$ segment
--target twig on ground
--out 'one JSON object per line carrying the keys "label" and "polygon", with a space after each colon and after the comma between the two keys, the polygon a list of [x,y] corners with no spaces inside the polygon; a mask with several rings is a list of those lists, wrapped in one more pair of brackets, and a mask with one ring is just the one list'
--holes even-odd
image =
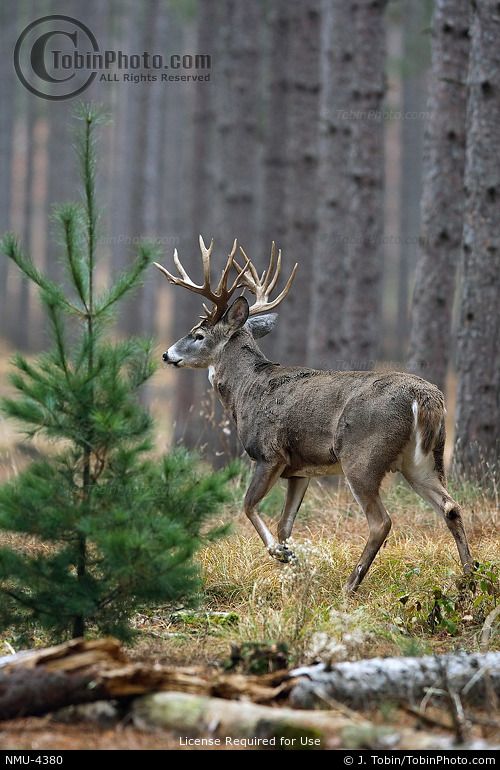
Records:
{"label": "twig on ground", "polygon": [[430,726],[438,727],[441,729],[451,730],[454,728],[449,723],[431,716],[420,708],[405,704],[400,704],[400,708],[407,713],[415,716],[424,723]]}
{"label": "twig on ground", "polygon": [[466,743],[468,739],[469,729],[461,700],[458,694],[449,681],[446,664],[443,668],[443,681],[446,691],[450,714],[452,719],[456,737],[458,743]]}
{"label": "twig on ground", "polygon": [[479,646],[481,652],[485,652],[488,650],[493,630],[493,625],[495,621],[500,615],[500,605],[497,605],[488,615],[485,620],[481,631],[480,638]]}

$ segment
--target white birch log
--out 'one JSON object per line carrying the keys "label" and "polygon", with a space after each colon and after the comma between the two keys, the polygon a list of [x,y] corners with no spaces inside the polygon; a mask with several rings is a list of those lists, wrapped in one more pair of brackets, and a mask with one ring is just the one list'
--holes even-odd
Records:
{"label": "white birch log", "polygon": [[328,707],[329,700],[339,701],[353,708],[363,708],[385,701],[391,701],[418,704],[430,688],[445,691],[447,687],[452,688],[466,704],[487,705],[493,694],[500,697],[500,651],[481,654],[453,654],[441,656],[386,658],[376,658],[353,662],[342,662],[329,667],[324,664],[299,668],[291,671],[290,676],[299,678],[290,695],[291,704],[297,708]]}

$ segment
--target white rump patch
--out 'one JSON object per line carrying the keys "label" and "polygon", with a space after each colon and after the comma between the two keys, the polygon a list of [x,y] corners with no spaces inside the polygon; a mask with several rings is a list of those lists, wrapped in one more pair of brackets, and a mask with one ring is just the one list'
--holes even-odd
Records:
{"label": "white rump patch", "polygon": [[420,465],[423,461],[425,459],[422,451],[421,440],[422,439],[418,424],[418,404],[416,398],[412,404],[412,409],[414,417],[414,424],[415,446],[414,461],[416,465]]}

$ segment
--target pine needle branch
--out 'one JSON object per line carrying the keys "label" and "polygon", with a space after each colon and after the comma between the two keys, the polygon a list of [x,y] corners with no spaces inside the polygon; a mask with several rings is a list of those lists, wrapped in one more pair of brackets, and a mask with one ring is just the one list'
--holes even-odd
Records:
{"label": "pine needle branch", "polygon": [[109,291],[105,293],[97,303],[95,312],[96,316],[103,314],[126,295],[138,287],[140,278],[153,262],[159,258],[160,252],[160,248],[159,244],[145,241],[139,245],[138,256],[130,268],[124,271]]}
{"label": "pine needle branch", "polygon": [[70,276],[86,313],[88,312],[88,285],[85,273],[85,266],[82,255],[79,248],[79,226],[83,223],[81,222],[82,212],[79,205],[71,203],[58,206],[55,211],[55,218],[59,223],[63,231],[67,258]]}
{"label": "pine needle branch", "polygon": [[25,275],[37,285],[47,296],[51,296],[54,302],[65,308],[68,312],[82,317],[82,311],[71,303],[65,296],[59,286],[41,273],[35,266],[30,258],[23,253],[17,238],[14,233],[7,233],[0,242],[0,251],[13,261]]}

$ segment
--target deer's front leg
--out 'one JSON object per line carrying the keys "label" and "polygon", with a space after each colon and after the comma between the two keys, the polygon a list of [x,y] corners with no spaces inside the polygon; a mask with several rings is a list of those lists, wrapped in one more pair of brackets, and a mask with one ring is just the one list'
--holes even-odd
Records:
{"label": "deer's front leg", "polygon": [[287,561],[288,559],[287,549],[283,546],[277,543],[275,539],[255,509],[258,504],[266,495],[279,478],[285,467],[285,464],[278,464],[258,463],[245,497],[244,504],[244,512],[257,531],[268,551],[271,555],[280,560]]}

